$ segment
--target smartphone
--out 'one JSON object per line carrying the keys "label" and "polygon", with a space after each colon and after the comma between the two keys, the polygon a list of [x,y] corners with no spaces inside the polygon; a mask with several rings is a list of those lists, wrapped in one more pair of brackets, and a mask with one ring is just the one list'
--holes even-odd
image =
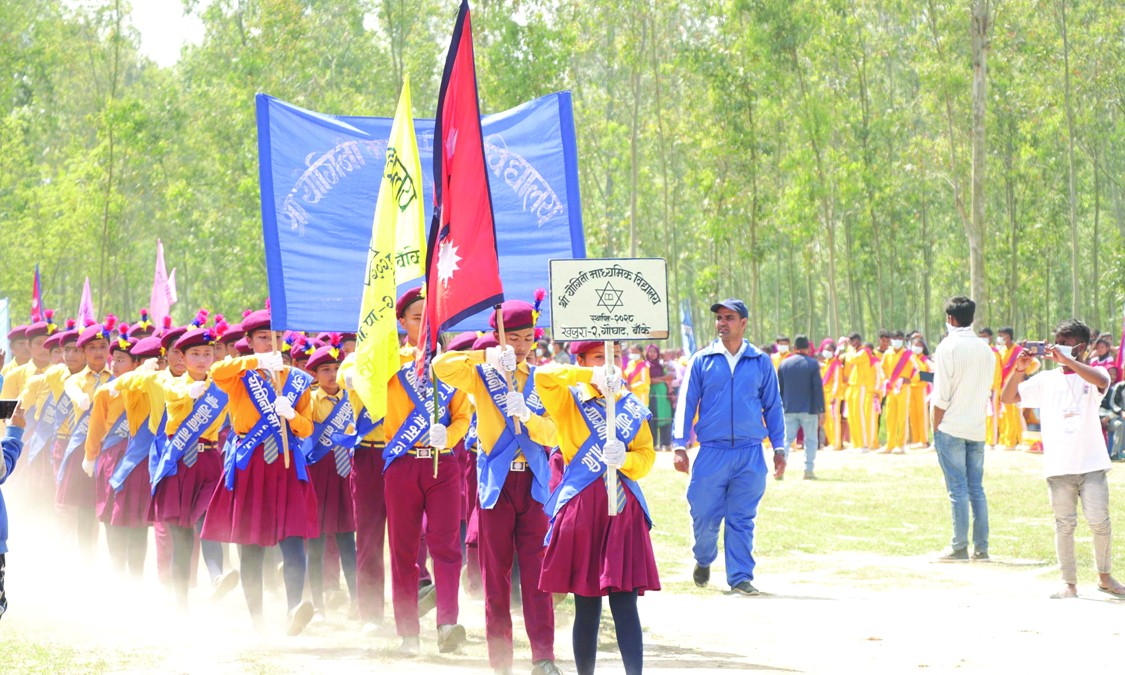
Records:
{"label": "smartphone", "polygon": [[929,383],[933,383],[935,380],[934,374],[935,373],[931,372],[922,371],[918,373],[920,381]]}
{"label": "smartphone", "polygon": [[1044,356],[1046,353],[1046,343],[1043,341],[1029,341],[1024,344],[1024,348],[1034,356]]}
{"label": "smartphone", "polygon": [[18,400],[0,400],[0,420],[5,420],[10,419],[18,404]]}

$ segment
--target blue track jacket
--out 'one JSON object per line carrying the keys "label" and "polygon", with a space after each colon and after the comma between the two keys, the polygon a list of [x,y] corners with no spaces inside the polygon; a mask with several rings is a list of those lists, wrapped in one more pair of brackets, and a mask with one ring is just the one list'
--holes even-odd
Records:
{"label": "blue track jacket", "polygon": [[[15,466],[23,447],[22,440],[23,428],[8,426],[6,436],[0,443],[0,461],[3,465],[0,469],[0,484],[4,483]],[[7,515],[2,493],[0,491],[0,554],[7,554],[7,546],[8,528]]]}
{"label": "blue track jacket", "polygon": [[684,447],[693,426],[699,444],[737,447],[759,443],[768,437],[775,448],[785,448],[785,426],[777,376],[767,355],[748,342],[732,373],[722,341],[716,340],[693,355],[681,384],[673,426],[673,447]]}

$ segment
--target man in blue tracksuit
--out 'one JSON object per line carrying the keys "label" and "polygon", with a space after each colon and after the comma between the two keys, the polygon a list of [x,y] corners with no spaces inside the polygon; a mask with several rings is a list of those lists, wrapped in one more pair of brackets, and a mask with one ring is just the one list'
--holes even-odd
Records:
{"label": "man in blue tracksuit", "polygon": [[[24,413],[17,407],[7,425],[5,436],[0,442],[0,486],[4,483],[13,469],[22,451],[22,437],[25,424]],[[3,498],[2,491],[0,491],[0,618],[8,608],[4,584],[6,561],[8,528],[7,521],[7,514]]]}
{"label": "man in blue tracksuit", "polygon": [[724,541],[727,581],[733,591],[746,595],[758,595],[758,590],[751,584],[755,562],[752,555],[754,520],[766,484],[767,470],[762,448],[763,439],[770,438],[774,449],[774,471],[779,474],[785,469],[785,426],[778,381],[769,356],[744,339],[748,315],[747,305],[738,299],[727,299],[712,306],[719,338],[693,355],[682,383],[673,425],[674,467],[687,474],[690,466],[685,446],[693,427],[700,446],[686,494],[693,523],[695,568],[693,575],[696,586],[705,587],[710,579],[710,564],[717,558],[719,525],[725,520]]}

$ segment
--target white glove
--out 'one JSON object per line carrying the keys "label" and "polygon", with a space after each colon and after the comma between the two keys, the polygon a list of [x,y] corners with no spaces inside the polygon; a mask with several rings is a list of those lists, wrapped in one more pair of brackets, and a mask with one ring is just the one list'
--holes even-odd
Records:
{"label": "white glove", "polygon": [[606,442],[603,452],[603,457],[605,462],[610,468],[617,469],[621,468],[624,464],[626,455],[626,446],[621,440],[614,439]]}
{"label": "white glove", "polygon": [[287,398],[283,396],[279,396],[275,401],[273,405],[274,411],[280,416],[288,420],[292,420],[297,414]]}
{"label": "white glove", "polygon": [[83,392],[75,392],[71,398],[76,408],[83,412],[87,411],[91,406],[91,402],[90,397]]}
{"label": "white glove", "polygon": [[119,380],[115,379],[108,384],[108,394],[111,398],[115,398],[119,396],[120,392],[117,387]]}
{"label": "white glove", "polygon": [[[188,388],[188,394],[193,400],[201,397],[208,387],[207,382],[205,381],[193,381]],[[278,398],[279,401],[284,399]]]}
{"label": "white glove", "polygon": [[517,365],[516,356],[513,348],[509,345],[493,347],[486,348],[485,353],[486,362],[494,368],[504,372],[511,372],[516,370]]}
{"label": "white glove", "polygon": [[433,447],[439,449],[444,449],[448,447],[448,431],[446,426],[440,423],[436,423],[431,426],[429,434],[429,444]]}
{"label": "white glove", "polygon": [[283,363],[281,353],[276,351],[272,352],[262,353],[257,355],[258,367],[264,370],[276,372],[280,371],[283,367]]}
{"label": "white glove", "polygon": [[82,462],[82,469],[87,476],[93,477],[95,469],[95,460],[86,459],[84,458]]}
{"label": "white glove", "polygon": [[603,366],[597,366],[593,368],[593,375],[590,383],[597,388],[604,395],[615,394],[622,390],[621,369],[616,366],[612,366],[612,373],[607,379],[606,368]]}
{"label": "white glove", "polygon": [[522,422],[527,422],[531,415],[531,410],[527,407],[525,397],[521,392],[515,391],[511,391],[506,396],[506,405],[508,416],[517,418]]}
{"label": "white glove", "polygon": [[152,372],[157,371],[159,367],[158,358],[149,358],[142,362],[142,363],[137,369],[138,371],[145,372]]}

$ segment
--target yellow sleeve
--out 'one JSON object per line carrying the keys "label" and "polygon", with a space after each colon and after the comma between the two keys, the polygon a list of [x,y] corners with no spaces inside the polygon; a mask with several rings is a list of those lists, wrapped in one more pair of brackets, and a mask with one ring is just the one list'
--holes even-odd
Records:
{"label": "yellow sleeve", "polygon": [[633,480],[640,480],[649,474],[655,462],[655,453],[653,439],[649,425],[646,423],[641,425],[640,430],[629,445],[625,460],[624,466],[620,469],[624,475]]}
{"label": "yellow sleeve", "polygon": [[557,411],[563,409],[570,399],[569,387],[582,383],[588,383],[592,381],[593,369],[567,364],[550,363],[537,368],[535,372],[535,382],[536,390],[549,414],[556,415]]}
{"label": "yellow sleeve", "polygon": [[450,411],[451,419],[447,429],[447,436],[448,446],[452,447],[462,440],[470,425],[472,413],[472,407],[465,392],[458,390],[454,395],[450,403]]}
{"label": "yellow sleeve", "polygon": [[475,368],[485,362],[484,350],[466,352],[447,352],[442,354],[433,361],[434,373],[439,380],[459,390],[476,395],[478,376]]}
{"label": "yellow sleeve", "polygon": [[0,387],[0,398],[9,400],[19,398],[25,383],[27,374],[29,368],[34,368],[34,364],[30,361],[22,366],[16,366],[4,377],[2,387]]}
{"label": "yellow sleeve", "polygon": [[[40,393],[44,388],[46,380],[46,373],[36,375],[29,380],[24,387],[18,398],[20,407],[26,411],[37,402]],[[37,410],[35,414],[37,419],[41,411]]]}
{"label": "yellow sleeve", "polygon": [[288,422],[291,429],[298,438],[306,438],[311,435],[314,427],[312,420],[314,412],[314,408],[312,404],[311,389],[306,389],[301,395],[293,407],[297,414]]}
{"label": "yellow sleeve", "polygon": [[533,412],[527,421],[523,423],[526,428],[531,439],[537,444],[550,447],[558,445],[558,433],[556,424],[548,415],[539,415]]}
{"label": "yellow sleeve", "polygon": [[217,386],[229,395],[241,384],[241,376],[244,371],[258,369],[258,358],[252,355],[234,359],[215,362],[211,368],[210,375]]}
{"label": "yellow sleeve", "polygon": [[90,412],[88,432],[85,442],[85,458],[91,461],[97,458],[101,448],[101,444],[107,433],[110,422],[108,418],[109,397],[107,387],[101,386],[94,394]]}

